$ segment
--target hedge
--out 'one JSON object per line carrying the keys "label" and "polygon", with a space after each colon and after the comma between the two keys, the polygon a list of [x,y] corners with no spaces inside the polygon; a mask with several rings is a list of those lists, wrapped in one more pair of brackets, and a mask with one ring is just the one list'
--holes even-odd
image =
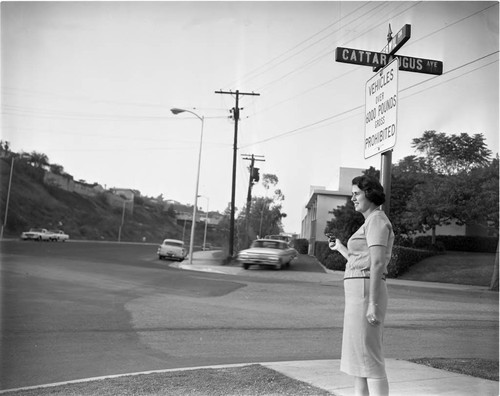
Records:
{"label": "hedge", "polygon": [[394,246],[391,259],[388,265],[388,273],[387,277],[392,278],[396,278],[402,275],[409,270],[410,267],[428,257],[440,254],[438,250],[425,250],[405,247],[399,246]]}
{"label": "hedge", "polygon": [[[454,251],[477,252],[495,253],[497,248],[498,242],[499,241],[498,237],[460,236],[436,236],[436,244],[442,244],[446,250]],[[417,248],[428,248],[431,244],[432,236],[420,236],[415,238],[414,245]]]}
{"label": "hedge", "polygon": [[298,238],[300,239],[294,239],[292,243],[293,243],[293,247],[297,250],[299,254],[308,254],[308,250],[309,244],[308,240],[303,238]]}
{"label": "hedge", "polygon": [[[435,250],[426,250],[397,246],[393,246],[392,257],[388,265],[388,278],[396,278],[404,273],[413,265],[428,257],[430,257],[440,253]],[[316,242],[315,247],[315,256],[325,267],[331,270],[345,271],[346,260],[340,253],[330,250],[327,242]]]}

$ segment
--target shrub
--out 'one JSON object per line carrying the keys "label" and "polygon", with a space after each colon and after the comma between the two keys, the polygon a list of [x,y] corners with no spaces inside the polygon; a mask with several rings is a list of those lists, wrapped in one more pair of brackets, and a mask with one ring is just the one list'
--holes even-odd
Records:
{"label": "shrub", "polygon": [[336,251],[332,251],[325,259],[325,261],[323,264],[327,268],[331,270],[341,271],[345,271],[345,269],[347,261],[340,253]]}
{"label": "shrub", "polygon": [[[391,259],[388,265],[388,278],[396,278],[404,273],[413,265],[428,257],[430,257],[440,253],[436,251],[424,250],[411,248],[400,246],[394,246]],[[326,268],[339,271],[345,271],[345,267],[347,260],[338,252],[330,250],[327,242],[316,242],[315,247],[315,256]]]}
{"label": "shrub", "polygon": [[[461,236],[452,236],[440,235],[436,237],[436,245],[444,247],[444,249],[454,251],[479,252],[495,253],[499,239],[495,237]],[[431,236],[420,236],[415,238],[414,245],[417,248],[428,248],[432,246],[431,241],[432,240]]]}
{"label": "shrub", "polygon": [[344,271],[347,260],[337,251],[332,251],[328,246],[328,242],[323,241],[319,241],[315,243],[315,257],[328,269],[333,270]]}
{"label": "shrub", "polygon": [[415,264],[426,258],[440,253],[436,252],[438,251],[417,249],[400,246],[394,246],[391,259],[388,265],[388,273],[387,277],[392,278],[396,278],[407,272],[410,267]]}
{"label": "shrub", "polygon": [[309,243],[307,239],[301,238],[299,239],[295,239],[292,241],[293,247],[297,250],[299,254],[306,254],[308,253],[308,249]]}

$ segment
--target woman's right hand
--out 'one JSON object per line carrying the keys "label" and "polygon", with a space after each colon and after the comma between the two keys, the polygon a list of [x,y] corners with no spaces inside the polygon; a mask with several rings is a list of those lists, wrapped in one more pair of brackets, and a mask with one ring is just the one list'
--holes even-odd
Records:
{"label": "woman's right hand", "polygon": [[335,241],[330,240],[329,244],[329,248],[334,251],[338,251],[341,245],[342,245],[341,241],[337,238]]}

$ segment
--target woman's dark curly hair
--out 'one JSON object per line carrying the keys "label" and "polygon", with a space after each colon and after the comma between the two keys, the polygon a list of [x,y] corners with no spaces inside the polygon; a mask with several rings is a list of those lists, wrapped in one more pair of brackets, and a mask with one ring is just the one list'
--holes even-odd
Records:
{"label": "woman's dark curly hair", "polygon": [[385,195],[383,187],[378,180],[369,176],[364,175],[356,177],[352,180],[352,185],[356,185],[360,190],[364,191],[367,199],[372,202],[378,206],[382,205],[385,201]]}

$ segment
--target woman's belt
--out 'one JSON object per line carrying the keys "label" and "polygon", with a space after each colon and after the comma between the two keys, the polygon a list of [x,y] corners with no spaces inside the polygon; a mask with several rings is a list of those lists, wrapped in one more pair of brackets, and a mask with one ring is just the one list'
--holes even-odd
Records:
{"label": "woman's belt", "polygon": [[[370,279],[370,276],[356,276],[354,277],[350,277],[344,278],[344,280],[357,279]],[[384,274],[381,279],[385,281],[386,279],[386,275]]]}

